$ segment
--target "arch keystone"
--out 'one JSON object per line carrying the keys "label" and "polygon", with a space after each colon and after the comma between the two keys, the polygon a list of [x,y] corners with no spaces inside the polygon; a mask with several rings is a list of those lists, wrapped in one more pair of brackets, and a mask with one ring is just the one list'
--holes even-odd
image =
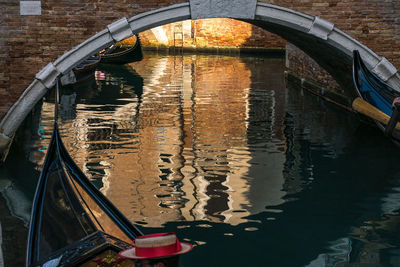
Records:
{"label": "arch keystone", "polygon": [[239,19],[254,19],[257,2],[257,0],[190,0],[190,7],[192,19],[217,18],[222,17],[234,18]]}
{"label": "arch keystone", "polygon": [[133,35],[133,32],[129,24],[127,19],[125,17],[108,25],[107,27],[111,35],[115,42],[118,42],[123,40]]}
{"label": "arch keystone", "polygon": [[315,17],[312,25],[309,31],[309,34],[311,34],[319,38],[324,40],[328,40],[328,35],[332,32],[334,28],[334,24],[326,20],[322,19],[318,17]]}

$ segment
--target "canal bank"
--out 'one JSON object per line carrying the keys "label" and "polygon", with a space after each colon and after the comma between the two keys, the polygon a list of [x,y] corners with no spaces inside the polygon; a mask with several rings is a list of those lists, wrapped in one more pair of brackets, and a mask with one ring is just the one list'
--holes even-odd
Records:
{"label": "canal bank", "polygon": [[157,52],[174,55],[185,54],[199,54],[222,55],[231,55],[235,56],[244,55],[250,55],[264,57],[285,57],[285,48],[273,48],[251,47],[188,47],[183,47],[163,46],[144,46],[143,49],[144,51]]}

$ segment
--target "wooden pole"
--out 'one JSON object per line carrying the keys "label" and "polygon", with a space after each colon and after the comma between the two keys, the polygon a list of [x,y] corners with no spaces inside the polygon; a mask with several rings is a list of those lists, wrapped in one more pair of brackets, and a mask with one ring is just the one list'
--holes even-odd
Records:
{"label": "wooden pole", "polygon": [[[352,106],[354,110],[362,114],[379,122],[385,125],[389,124],[390,118],[387,114],[386,114],[372,105],[367,102],[359,97],[353,101]],[[400,130],[400,123],[397,123],[395,128],[396,130]]]}

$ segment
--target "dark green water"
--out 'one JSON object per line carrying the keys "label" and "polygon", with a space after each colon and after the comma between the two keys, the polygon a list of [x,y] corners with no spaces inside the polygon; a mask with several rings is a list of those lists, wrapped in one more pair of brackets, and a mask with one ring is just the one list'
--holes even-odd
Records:
{"label": "dark green water", "polygon": [[[121,66],[99,66],[95,79],[63,90],[61,115],[61,135],[72,157],[97,187],[146,233],[175,231],[180,239],[195,245],[194,250],[180,259],[183,266],[400,266],[400,176],[399,151],[374,128],[360,123],[357,117],[286,84],[284,78],[284,59],[195,55],[173,56],[147,54],[142,62]],[[0,171],[3,247],[7,266],[22,266],[30,203],[52,129],[53,104],[51,93],[26,121],[16,137],[6,164]]]}

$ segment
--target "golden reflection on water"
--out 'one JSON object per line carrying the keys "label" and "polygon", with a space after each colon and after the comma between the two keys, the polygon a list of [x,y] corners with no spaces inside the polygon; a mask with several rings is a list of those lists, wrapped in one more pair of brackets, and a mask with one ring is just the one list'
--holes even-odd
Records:
{"label": "golden reflection on water", "polygon": [[[204,220],[229,223],[235,225],[246,221],[245,216],[264,210],[266,205],[276,205],[282,203],[284,181],[282,173],[284,162],[283,118],[284,114],[285,92],[283,81],[283,59],[274,59],[272,63],[254,62],[250,59],[221,56],[196,56],[146,56],[143,61],[123,67],[143,77],[142,93],[134,93],[135,86],[124,77],[100,67],[96,74],[96,84],[90,93],[77,92],[78,96],[71,95],[63,97],[78,98],[66,101],[76,110],[73,116],[63,118],[61,122],[61,132],[64,142],[72,157],[85,174],[96,183],[101,182],[101,191],[132,221],[145,223],[151,227],[157,227],[169,221],[189,220]],[[269,144],[267,148],[260,149],[248,139],[249,121],[269,120],[268,140],[262,140],[261,145]],[[53,106],[45,102],[42,109],[42,121],[52,121]],[[260,88],[263,106],[259,107],[252,88]],[[257,85],[253,78],[263,74],[268,84]],[[113,94],[96,101],[90,100],[104,93],[108,90]],[[264,73],[260,73],[260,67],[256,64],[263,64]],[[266,176],[256,180],[254,176]],[[264,191],[259,194],[260,187]]]}

